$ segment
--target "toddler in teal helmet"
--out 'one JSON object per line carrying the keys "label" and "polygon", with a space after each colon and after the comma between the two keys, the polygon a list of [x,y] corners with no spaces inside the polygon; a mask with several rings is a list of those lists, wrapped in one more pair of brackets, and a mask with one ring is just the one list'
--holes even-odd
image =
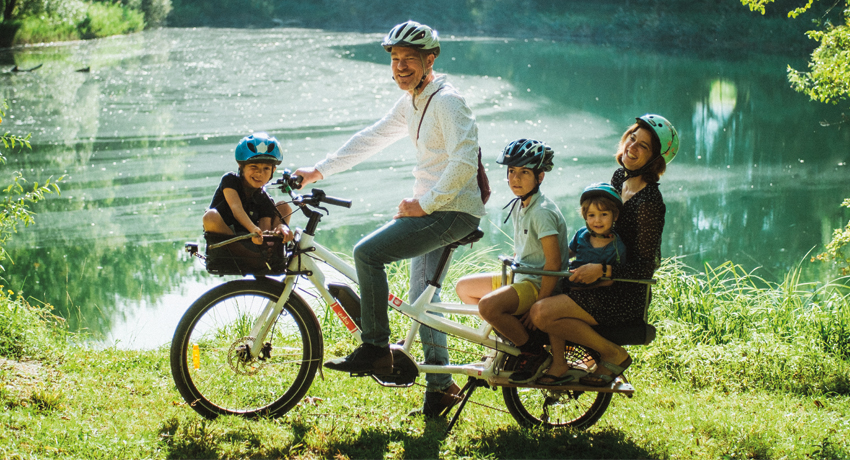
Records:
{"label": "toddler in teal helmet", "polygon": [[[616,221],[623,206],[620,194],[609,183],[594,183],[585,188],[580,199],[582,216],[587,224],[578,230],[569,244],[571,261],[569,266],[572,270],[589,263],[599,263],[603,265],[603,273],[607,273],[607,265],[626,263],[626,249],[624,244],[613,229],[613,225]],[[596,287],[610,285],[612,281],[597,281],[596,283],[588,284],[563,280],[562,286],[578,288]]]}
{"label": "toddler in teal helmet", "polygon": [[235,158],[238,165],[238,173],[229,172],[225,174],[215,192],[209,208],[203,216],[203,226],[205,232],[229,235],[256,233],[252,240],[255,244],[263,244],[262,232],[271,231],[282,236],[285,242],[291,240],[293,236],[288,226],[291,209],[287,203],[281,202],[276,204],[264,187],[271,179],[282,158],[279,142],[268,134],[260,132],[245,137],[238,144],[235,150]]}

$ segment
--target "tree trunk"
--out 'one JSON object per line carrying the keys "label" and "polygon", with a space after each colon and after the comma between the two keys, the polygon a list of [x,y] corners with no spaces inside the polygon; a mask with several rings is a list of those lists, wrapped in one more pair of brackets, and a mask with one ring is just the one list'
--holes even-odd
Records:
{"label": "tree trunk", "polygon": [[6,3],[4,11],[3,18],[6,22],[12,19],[12,16],[16,3],[17,0],[6,0],[5,4]]}

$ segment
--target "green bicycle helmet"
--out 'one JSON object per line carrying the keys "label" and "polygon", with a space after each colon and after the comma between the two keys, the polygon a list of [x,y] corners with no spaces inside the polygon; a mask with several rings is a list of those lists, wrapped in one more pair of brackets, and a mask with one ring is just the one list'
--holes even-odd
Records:
{"label": "green bicycle helmet", "polygon": [[635,119],[639,121],[642,121],[651,127],[654,134],[658,139],[661,147],[661,155],[667,165],[669,164],[677,154],[679,147],[679,136],[674,126],[665,118],[659,115],[651,114],[646,114]]}

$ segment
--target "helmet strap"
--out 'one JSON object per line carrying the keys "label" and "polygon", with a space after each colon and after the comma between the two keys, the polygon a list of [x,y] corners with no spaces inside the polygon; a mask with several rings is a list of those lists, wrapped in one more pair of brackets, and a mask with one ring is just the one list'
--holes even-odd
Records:
{"label": "helmet strap", "polygon": [[613,233],[600,234],[593,231],[588,228],[586,228],[586,229],[591,236],[594,237],[607,239],[616,237],[614,236],[616,235],[612,232]]}
{"label": "helmet strap", "polygon": [[635,170],[630,170],[624,167],[626,180],[627,179],[635,177],[639,177],[646,173],[651,165],[663,156],[659,155],[653,159],[648,162],[643,166]]}
{"label": "helmet strap", "polygon": [[502,208],[504,209],[510,206],[510,210],[508,214],[503,222],[503,224],[507,222],[508,219],[512,214],[515,207],[518,202],[521,203],[527,199],[531,197],[539,191],[540,183],[538,182],[532,190],[528,193],[522,196],[518,196],[513,199],[507,204]]}

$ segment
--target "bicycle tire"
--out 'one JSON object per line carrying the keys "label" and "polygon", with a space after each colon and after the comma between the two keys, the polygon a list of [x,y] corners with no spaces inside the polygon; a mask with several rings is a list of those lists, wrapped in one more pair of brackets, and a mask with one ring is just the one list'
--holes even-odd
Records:
{"label": "bicycle tire", "polygon": [[240,345],[244,343],[254,321],[269,301],[276,302],[284,288],[280,282],[268,279],[232,281],[211,289],[192,304],[180,320],[171,345],[170,358],[172,375],[178,390],[186,402],[200,415],[211,419],[221,415],[237,415],[249,418],[264,416],[277,417],[292,409],[309,390],[323,356],[323,341],[318,320],[305,301],[293,291],[265,341],[271,345],[268,358],[247,360],[240,357]]}
{"label": "bicycle tire", "polygon": [[[517,422],[523,426],[541,426],[546,428],[567,427],[578,429],[585,429],[596,423],[602,416],[607,409],[612,399],[612,393],[576,391],[572,390],[557,390],[545,388],[517,387],[503,387],[502,391],[505,404],[508,410]],[[516,362],[511,355],[505,355],[504,370],[512,370]]]}

